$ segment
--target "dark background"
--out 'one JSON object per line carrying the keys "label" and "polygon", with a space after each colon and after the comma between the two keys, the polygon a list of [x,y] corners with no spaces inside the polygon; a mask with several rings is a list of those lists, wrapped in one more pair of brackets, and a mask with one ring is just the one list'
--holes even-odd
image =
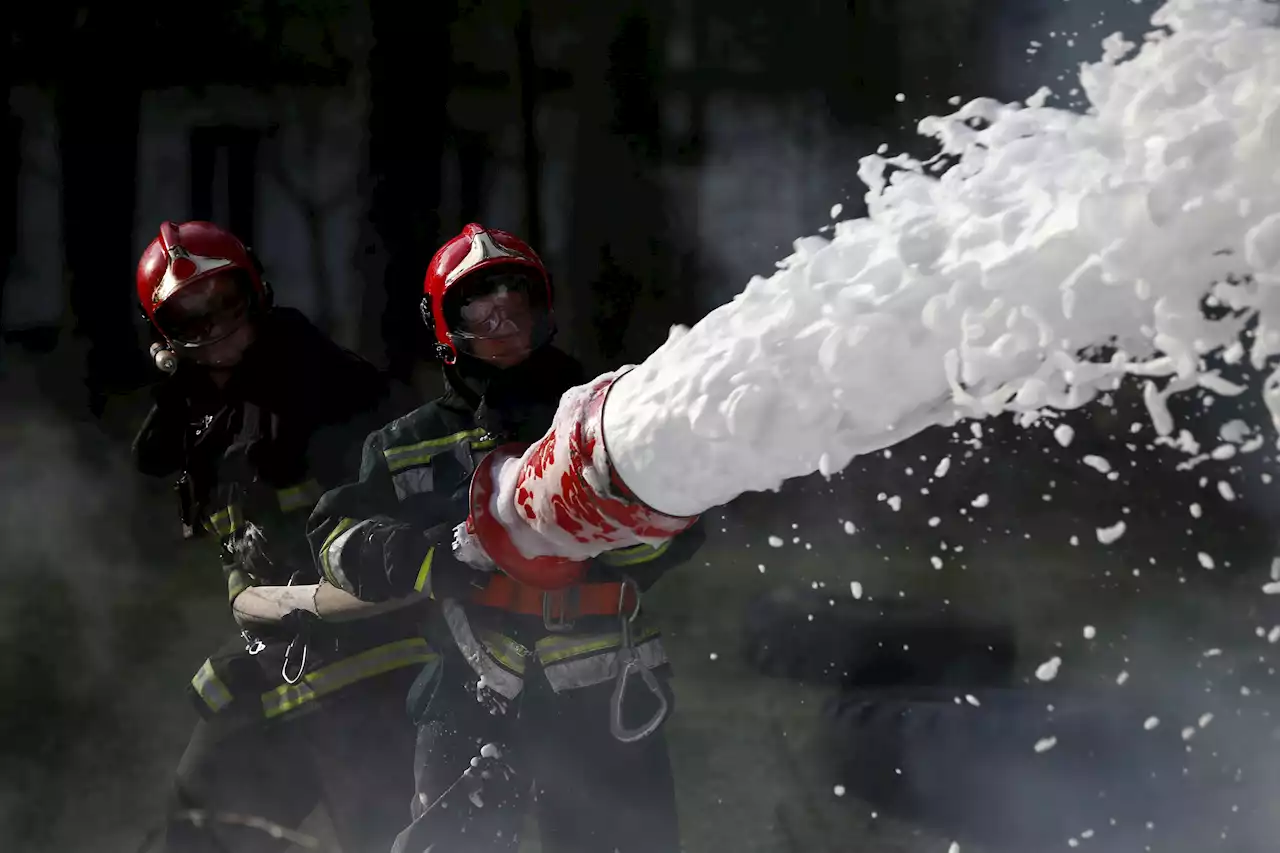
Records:
{"label": "dark background", "polygon": [[[4,140],[6,276],[2,327],[7,339],[45,347],[56,332],[75,333],[92,347],[91,391],[97,395],[136,382],[131,292],[119,283],[163,218],[213,218],[258,247],[282,294],[348,343],[407,376],[422,352],[420,325],[409,310],[431,251],[472,218],[524,234],[547,256],[560,284],[568,346],[596,367],[646,356],[673,322],[691,322],[739,290],[748,275],[768,271],[790,240],[826,224],[832,203],[847,202],[846,216],[858,213],[857,158],[884,142],[901,149],[916,119],[944,108],[950,96],[1021,96],[1088,53],[1102,32],[1085,14],[1033,0],[899,4],[880,2],[645,3],[465,2],[410,4],[329,0],[262,1],[124,9],[108,4],[54,2],[28,5],[12,14],[6,65],[12,85]],[[1081,32],[1080,47],[1034,63],[1023,41],[1059,18]]]}
{"label": "dark background", "polygon": [[[525,235],[555,275],[562,344],[597,370],[644,358],[676,323],[693,323],[789,252],[790,241],[863,209],[856,161],[879,146],[925,152],[913,125],[957,96],[1025,97],[1043,83],[1074,106],[1073,71],[1111,30],[1142,25],[1154,5],[1106,0],[758,0],[650,0],[646,2],[309,0],[144,4],[48,1],[7,9],[2,65],[10,87],[0,146],[0,763],[0,847],[9,850],[133,850],[152,822],[192,721],[181,689],[227,623],[211,554],[181,542],[167,484],[140,481],[127,466],[127,446],[155,377],[131,287],[137,257],[164,219],[208,218],[226,225],[258,249],[281,302],[299,307],[336,338],[429,392],[436,385],[416,307],[426,261],[437,246],[472,220]],[[1271,451],[1182,473],[1127,432],[1140,414],[1128,392],[1069,418],[1079,437],[1063,450],[1045,429],[990,423],[977,450],[967,428],[927,433],[828,482],[816,477],[787,485],[782,495],[748,495],[715,517],[706,556],[657,592],[680,675],[681,711],[671,730],[689,850],[931,850],[947,843],[910,822],[888,823],[869,806],[830,794],[841,772],[823,764],[822,690],[759,676],[736,651],[753,629],[743,617],[754,596],[800,590],[848,601],[851,580],[934,613],[962,607],[1016,628],[1022,676],[1094,623],[1101,637],[1075,656],[1078,679],[1103,679],[1145,654],[1151,686],[1190,691],[1199,658],[1179,645],[1238,647],[1240,661],[1266,654],[1256,589],[1267,579],[1274,502],[1263,479]],[[1086,451],[1108,456],[1124,476],[1107,484],[1077,462]],[[1190,424],[1206,443],[1224,418],[1258,415],[1219,408]],[[1099,546],[1093,531],[1126,517],[1131,531],[1111,549]],[[939,457],[955,460],[948,477],[928,484]],[[1241,500],[1215,498],[1217,480],[1233,482]],[[1217,555],[1213,574],[1198,566],[1199,551]],[[979,493],[991,495],[989,511],[969,506]]]}

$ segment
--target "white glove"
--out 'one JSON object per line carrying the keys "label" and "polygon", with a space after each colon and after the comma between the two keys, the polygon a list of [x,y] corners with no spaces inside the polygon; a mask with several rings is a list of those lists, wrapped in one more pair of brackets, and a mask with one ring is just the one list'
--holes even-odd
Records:
{"label": "white glove", "polygon": [[483,548],[479,540],[468,531],[466,523],[461,523],[454,528],[454,535],[452,549],[455,559],[479,571],[491,572],[497,569],[496,565]]}

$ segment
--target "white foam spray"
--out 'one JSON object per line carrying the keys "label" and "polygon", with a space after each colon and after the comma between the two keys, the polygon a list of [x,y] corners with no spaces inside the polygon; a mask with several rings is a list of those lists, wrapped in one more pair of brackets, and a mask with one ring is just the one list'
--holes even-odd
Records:
{"label": "white foam spray", "polygon": [[[1081,68],[1080,83],[1093,107],[1085,114],[981,99],[918,125],[956,163],[943,173],[907,157],[863,157],[859,173],[868,186],[869,216],[838,223],[832,239],[805,237],[773,276],[753,278],[743,293],[690,329],[678,328],[650,358],[619,380],[605,412],[606,437],[617,472],[640,498],[665,513],[688,516],[725,503],[744,492],[776,489],[785,479],[844,467],[856,456],[892,445],[931,426],[1011,412],[1077,408],[1130,376],[1142,377],[1153,426],[1166,437],[1175,427],[1165,403],[1169,395],[1201,387],[1229,396],[1249,390],[1225,381],[1206,357],[1246,339],[1253,369],[1268,369],[1280,343],[1280,32],[1272,28],[1278,10],[1262,0],[1170,0],[1152,18],[1163,31],[1134,52],[1117,37],[1108,40],[1104,60]],[[1274,420],[1280,413],[1279,370],[1260,385]],[[1241,336],[1256,318],[1252,340]]]}

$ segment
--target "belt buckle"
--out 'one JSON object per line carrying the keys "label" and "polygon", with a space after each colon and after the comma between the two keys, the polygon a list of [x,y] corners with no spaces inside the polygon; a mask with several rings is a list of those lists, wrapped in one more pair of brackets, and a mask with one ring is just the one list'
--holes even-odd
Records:
{"label": "belt buckle", "polygon": [[[564,590],[543,592],[543,616],[544,626],[547,631],[554,633],[564,633],[572,630],[575,624],[574,619],[570,618],[570,608],[577,612],[579,598],[577,585]],[[553,600],[558,601],[559,607],[558,615],[554,613]]]}

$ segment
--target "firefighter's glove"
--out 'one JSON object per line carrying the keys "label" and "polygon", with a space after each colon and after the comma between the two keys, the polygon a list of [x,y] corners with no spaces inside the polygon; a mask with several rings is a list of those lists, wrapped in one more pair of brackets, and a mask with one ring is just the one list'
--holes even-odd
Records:
{"label": "firefighter's glove", "polygon": [[318,626],[322,621],[316,614],[306,610],[294,609],[276,622],[262,622],[240,623],[251,636],[268,643],[286,643],[295,639],[304,644],[315,633]]}
{"label": "firefighter's glove", "polygon": [[510,708],[510,700],[487,685],[483,678],[475,684],[475,693],[477,701],[491,716],[504,716]]}
{"label": "firefighter's glove", "polygon": [[460,559],[455,538],[455,526],[451,523],[444,523],[424,531],[426,539],[435,550],[430,573],[430,590],[435,597],[466,598],[478,588],[483,588],[492,576],[492,567],[482,563],[478,566]]}
{"label": "firefighter's glove", "polygon": [[295,638],[304,643],[308,641],[323,621],[318,615],[310,611],[299,609],[295,609],[286,614],[280,621],[279,630],[271,632],[285,639]]}
{"label": "firefighter's glove", "polygon": [[259,526],[250,522],[245,525],[243,530],[233,541],[232,545],[234,560],[248,574],[257,578],[271,578],[277,575],[274,564],[269,555],[267,538]]}
{"label": "firefighter's glove", "polygon": [[496,565],[484,549],[478,538],[469,532],[465,522],[456,526],[453,530],[452,552],[456,560],[478,571],[491,572],[497,569]]}
{"label": "firefighter's glove", "polygon": [[462,778],[467,798],[475,809],[493,808],[511,808],[514,803],[521,799],[521,786],[514,770],[502,760],[500,752],[495,744],[487,744],[481,748],[481,754],[471,759],[470,764]]}

